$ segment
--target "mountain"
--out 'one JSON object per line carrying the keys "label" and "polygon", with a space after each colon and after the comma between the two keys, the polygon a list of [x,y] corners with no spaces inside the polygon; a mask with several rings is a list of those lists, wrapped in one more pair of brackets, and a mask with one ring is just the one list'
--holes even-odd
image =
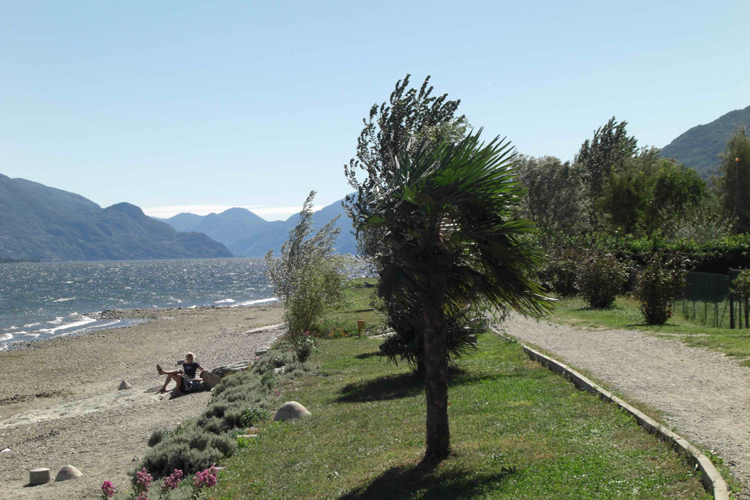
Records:
{"label": "mountain", "polygon": [[225,246],[200,233],[181,233],[164,223],[146,216],[140,208],[128,203],[120,203],[104,209],[84,197],[23,179],[12,179],[0,173],[0,257],[49,260],[121,260],[216,257],[232,257]]}
{"label": "mountain", "polygon": [[699,172],[704,178],[717,173],[720,163],[719,154],[724,151],[727,142],[737,129],[744,126],[750,129],[750,106],[744,109],[732,111],[707,124],[695,126],[679,136],[661,150],[660,156],[674,158]]}
{"label": "mountain", "polygon": [[[168,219],[161,219],[177,230],[201,232],[227,246],[232,253],[248,257],[262,257],[272,248],[277,255],[283,243],[288,239],[289,231],[295,227],[299,219],[299,215],[295,214],[285,221],[267,221],[246,209],[240,208],[232,208],[218,214],[214,213],[204,216],[182,213]],[[344,211],[340,200],[317,211],[313,216],[314,227],[318,228],[337,216],[340,216],[336,224],[341,230],[336,246],[337,252],[344,254],[356,254],[356,240],[352,234],[353,226]]]}

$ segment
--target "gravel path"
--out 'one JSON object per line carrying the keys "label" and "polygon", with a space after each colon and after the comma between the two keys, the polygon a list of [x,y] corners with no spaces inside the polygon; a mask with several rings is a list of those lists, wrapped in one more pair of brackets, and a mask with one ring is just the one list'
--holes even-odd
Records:
{"label": "gravel path", "polygon": [[[276,305],[260,307],[193,310],[165,310],[148,312],[152,321],[132,327],[99,331],[77,337],[65,337],[31,343],[30,348],[0,353],[0,451],[10,447],[10,452],[0,452],[0,499],[95,499],[101,496],[100,486],[105,479],[126,490],[129,483],[126,473],[135,466],[134,457],[143,457],[148,437],[157,428],[175,428],[183,419],[197,416],[205,410],[210,393],[205,392],[172,399],[156,392],[165,379],[156,374],[156,362],[168,367],[183,357],[186,351],[193,351],[201,364],[208,369],[254,357],[256,349],[267,345],[284,331],[257,327],[281,323],[282,309]],[[30,468],[49,467],[53,477],[66,463],[76,467],[85,475],[79,479],[27,488]],[[124,378],[134,386],[130,390],[118,391],[117,387]],[[139,315],[138,310],[123,314]]]}
{"label": "gravel path", "polygon": [[664,412],[664,418],[676,431],[692,442],[715,451],[743,484],[743,498],[750,498],[750,370],[731,358],[710,350],[687,346],[678,339],[656,337],[643,332],[626,330],[583,330],[515,316],[504,324],[505,331],[520,340],[539,346],[574,368],[588,370],[597,378],[626,397],[639,401]]}

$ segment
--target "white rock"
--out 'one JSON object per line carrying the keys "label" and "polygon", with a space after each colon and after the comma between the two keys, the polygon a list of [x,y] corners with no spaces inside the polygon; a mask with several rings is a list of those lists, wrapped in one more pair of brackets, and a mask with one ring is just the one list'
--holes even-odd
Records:
{"label": "white rock", "polygon": [[283,404],[277,411],[274,417],[274,421],[282,421],[298,419],[298,418],[311,415],[311,413],[301,404],[295,401],[291,401]]}
{"label": "white rock", "polygon": [[66,465],[59,471],[54,481],[63,481],[78,478],[82,476],[82,473],[76,468],[71,465]]}
{"label": "white rock", "polygon": [[30,470],[30,478],[29,485],[37,485],[44,484],[50,481],[51,476],[49,468],[38,468]]}
{"label": "white rock", "polygon": [[132,385],[125,380],[123,380],[120,385],[119,384],[118,390],[126,390],[132,388]]}

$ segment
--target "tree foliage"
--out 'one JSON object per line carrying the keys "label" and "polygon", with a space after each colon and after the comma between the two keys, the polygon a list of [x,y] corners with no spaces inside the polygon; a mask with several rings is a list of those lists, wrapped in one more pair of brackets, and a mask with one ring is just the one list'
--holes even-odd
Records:
{"label": "tree foliage", "polygon": [[275,259],[271,249],[266,256],[268,268],[267,275],[273,286],[275,295],[285,301],[285,315],[291,335],[296,336],[308,330],[314,329],[320,319],[330,310],[338,305],[342,299],[342,285],[345,278],[341,270],[343,265],[342,257],[335,255],[334,245],[340,231],[335,225],[338,216],[318,230],[313,230],[313,201],[316,193],[312,190],[304,203],[297,226],[289,234],[289,239],[282,245],[280,259]]}
{"label": "tree foliage", "polygon": [[636,154],[637,150],[637,139],[633,136],[628,136],[626,129],[627,121],[617,122],[614,115],[605,125],[595,130],[593,138],[585,140],[575,158],[575,163],[579,165],[586,174],[585,179],[591,197],[595,199],[599,196],[606,180],[613,170],[617,170],[622,163]]}
{"label": "tree foliage", "polygon": [[395,156],[390,181],[363,210],[356,212],[355,224],[357,228],[380,228],[385,239],[376,257],[380,274],[379,294],[388,306],[388,312],[397,311],[396,321],[407,318],[412,328],[423,332],[427,417],[427,458],[438,459],[445,457],[450,449],[447,409],[447,332],[453,323],[460,322],[470,308],[486,303],[501,310],[512,309],[535,316],[545,313],[548,307],[541,288],[535,281],[535,271],[539,261],[538,250],[520,241],[519,236],[533,231],[533,223],[513,218],[511,208],[518,204],[523,189],[514,181],[513,155],[509,143],[496,139],[486,145],[480,142],[479,134],[471,134],[456,144],[444,140],[438,144],[423,139],[417,147],[403,147]]}
{"label": "tree foliage", "polygon": [[750,139],[746,135],[744,126],[737,131],[726,144],[725,152],[721,155],[720,177],[716,180],[717,190],[723,207],[726,213],[731,215],[734,220],[734,228],[737,233],[743,233],[750,232]]}
{"label": "tree foliage", "polygon": [[584,192],[583,176],[580,167],[553,157],[536,158],[522,155],[518,160],[518,179],[528,192],[520,199],[521,214],[536,223],[538,227],[550,231],[577,234],[587,229],[587,199]]}
{"label": "tree foliage", "polygon": [[[357,154],[344,168],[347,179],[356,194],[345,197],[344,208],[352,219],[369,210],[369,206],[387,190],[396,169],[395,160],[400,151],[414,147],[422,142],[439,143],[445,140],[452,142],[459,140],[465,135],[469,123],[464,116],[455,116],[461,100],[449,100],[447,94],[435,96],[428,75],[419,89],[409,88],[410,74],[398,81],[388,101],[371,107],[368,118],[363,119],[364,127],[357,141]],[[376,253],[383,234],[376,228],[362,227],[357,230],[359,253],[366,257]],[[367,175],[361,182],[357,177],[359,171]]]}

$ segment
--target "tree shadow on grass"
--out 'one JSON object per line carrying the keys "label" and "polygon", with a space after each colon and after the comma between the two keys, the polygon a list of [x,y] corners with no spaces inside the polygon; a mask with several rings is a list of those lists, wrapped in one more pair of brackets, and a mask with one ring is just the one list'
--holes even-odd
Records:
{"label": "tree shadow on grass", "polygon": [[424,391],[424,377],[420,374],[415,374],[410,372],[392,376],[386,376],[355,383],[348,384],[341,389],[341,395],[337,398],[337,402],[354,403],[373,401],[392,400],[415,396]]}
{"label": "tree shadow on grass", "polygon": [[[393,400],[416,396],[424,391],[424,374],[411,372],[395,375],[390,375],[348,384],[340,390],[340,395],[335,401],[342,403],[357,403],[377,401]],[[502,379],[524,377],[529,376],[522,372],[518,372],[491,374],[472,374],[462,371],[449,377],[449,388],[476,383],[486,380]]]}
{"label": "tree shadow on grass", "polygon": [[503,481],[509,476],[515,473],[515,469],[510,468],[502,470],[496,473],[468,474],[461,471],[449,471],[434,473],[436,465],[423,462],[415,466],[402,466],[389,469],[365,486],[356,489],[340,497],[340,500],[391,499],[423,498],[428,499],[468,499],[479,496],[484,496],[488,491],[498,489]]}
{"label": "tree shadow on grass", "polygon": [[356,356],[354,357],[357,359],[367,359],[373,357],[378,357],[382,356],[382,352],[376,351],[378,352],[373,352],[363,353]]}

